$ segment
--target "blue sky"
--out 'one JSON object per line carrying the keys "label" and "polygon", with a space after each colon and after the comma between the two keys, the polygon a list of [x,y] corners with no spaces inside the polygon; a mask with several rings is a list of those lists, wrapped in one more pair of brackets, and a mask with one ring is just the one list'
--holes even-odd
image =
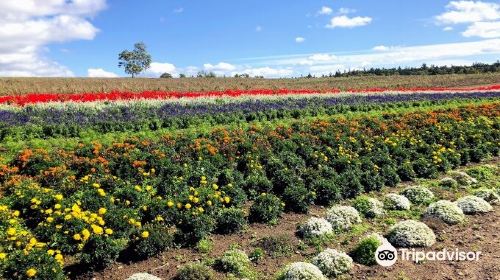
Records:
{"label": "blue sky", "polygon": [[0,32],[0,76],[105,76],[126,75],[117,66],[117,54],[124,49],[130,49],[136,41],[145,41],[153,58],[153,66],[143,75],[155,77],[164,72],[193,74],[200,70],[213,71],[220,75],[231,75],[242,72],[270,77],[303,75],[311,72],[318,75],[339,70],[367,67],[419,65],[424,62],[438,64],[469,64],[476,61],[492,62],[500,58],[500,1],[454,1],[430,0],[400,1],[394,0],[268,1],[255,0],[251,1],[178,1],[156,0],[141,1],[123,0],[50,0],[41,2],[34,0],[7,0],[0,2],[0,24],[4,30]]}

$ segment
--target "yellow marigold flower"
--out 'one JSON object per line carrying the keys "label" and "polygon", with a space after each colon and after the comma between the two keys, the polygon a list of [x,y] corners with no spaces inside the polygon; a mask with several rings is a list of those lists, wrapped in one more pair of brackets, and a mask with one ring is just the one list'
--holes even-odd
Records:
{"label": "yellow marigold flower", "polygon": [[85,230],[82,230],[83,240],[87,240],[90,236],[90,231],[87,230],[87,229],[83,229]]}
{"label": "yellow marigold flower", "polygon": [[204,209],[202,207],[198,207],[198,211],[201,213],[205,212],[204,211]]}
{"label": "yellow marigold flower", "polygon": [[174,206],[174,202],[173,202],[169,200],[167,203],[167,205],[170,209],[171,208]]}
{"label": "yellow marigold flower", "polygon": [[0,253],[0,261],[6,259],[7,255],[6,253]]}
{"label": "yellow marigold flower", "polygon": [[49,249],[47,252],[47,254],[51,256],[55,254],[55,251],[53,249]]}
{"label": "yellow marigold flower", "polygon": [[103,234],[103,230],[102,227],[101,227],[97,225],[92,224],[91,227],[94,233],[98,235],[99,235]]}
{"label": "yellow marigold flower", "polygon": [[63,255],[61,254],[57,254],[56,253],[55,258],[57,261],[62,261],[63,259]]}
{"label": "yellow marigold flower", "polygon": [[16,229],[14,228],[8,228],[7,230],[7,234],[11,236],[15,235],[16,233]]}
{"label": "yellow marigold flower", "polygon": [[217,190],[219,188],[217,184],[213,183],[215,184],[212,184],[212,188],[215,190]]}
{"label": "yellow marigold flower", "polygon": [[77,233],[73,235],[73,239],[77,241],[80,241],[82,238],[80,234],[78,233]]}
{"label": "yellow marigold flower", "polygon": [[231,200],[230,197],[227,196],[225,197],[224,198],[225,203],[230,203]]}
{"label": "yellow marigold flower", "polygon": [[47,222],[51,223],[55,220],[54,219],[53,217],[49,217],[45,220],[47,220]]}
{"label": "yellow marigold flower", "polygon": [[16,210],[11,214],[15,217],[19,217],[20,213],[20,211]]}
{"label": "yellow marigold flower", "polygon": [[30,278],[34,277],[37,273],[37,270],[33,268],[31,268],[26,271],[26,275]]}
{"label": "yellow marigold flower", "polygon": [[99,188],[98,190],[98,194],[103,197],[107,195],[106,194],[104,190]]}
{"label": "yellow marigold flower", "polygon": [[143,211],[147,211],[148,209],[148,207],[147,206],[143,206],[142,209]]}
{"label": "yellow marigold flower", "polygon": [[142,190],[142,188],[138,185],[137,184],[134,188],[136,191],[141,192]]}
{"label": "yellow marigold flower", "polygon": [[59,224],[55,226],[57,230],[58,229],[61,229],[63,226],[60,224]]}
{"label": "yellow marigold flower", "polygon": [[95,188],[100,188],[100,184],[96,183],[94,183],[91,185]]}
{"label": "yellow marigold flower", "polygon": [[128,200],[126,200],[125,203],[126,206],[130,205],[132,203]]}
{"label": "yellow marigold flower", "polygon": [[209,206],[212,206],[213,204],[211,200],[209,200],[205,203]]}
{"label": "yellow marigold flower", "polygon": [[191,207],[191,204],[187,203],[186,205],[185,203],[185,208],[188,209],[192,208]]}
{"label": "yellow marigold flower", "polygon": [[141,237],[144,238],[148,238],[149,236],[149,232],[148,231],[144,231],[141,233]]}
{"label": "yellow marigold flower", "polygon": [[57,200],[60,201],[63,199],[63,195],[61,194],[57,194],[53,197]]}
{"label": "yellow marigold flower", "polygon": [[152,186],[148,186],[150,185],[146,186],[145,190],[146,188],[146,191],[150,192],[152,190]]}
{"label": "yellow marigold flower", "polygon": [[199,202],[199,198],[198,197],[194,197],[192,201],[195,203],[198,203]]}
{"label": "yellow marigold flower", "polygon": [[177,208],[181,209],[182,207],[182,203],[178,202],[180,203],[177,203]]}
{"label": "yellow marigold flower", "polygon": [[105,228],[105,233],[109,235],[113,234],[113,230],[108,228],[106,230]]}
{"label": "yellow marigold flower", "polygon": [[29,244],[31,245],[35,245],[37,242],[36,238],[32,237],[31,239],[30,237]]}
{"label": "yellow marigold flower", "polygon": [[104,215],[107,211],[107,209],[105,208],[99,208],[98,212],[100,215]]}

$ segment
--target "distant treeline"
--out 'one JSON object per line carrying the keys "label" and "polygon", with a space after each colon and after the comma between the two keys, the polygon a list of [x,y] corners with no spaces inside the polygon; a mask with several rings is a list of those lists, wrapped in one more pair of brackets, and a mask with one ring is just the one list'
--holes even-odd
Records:
{"label": "distant treeline", "polygon": [[[491,73],[500,72],[500,61],[497,60],[496,62],[491,64],[481,63],[475,63],[470,66],[439,66],[423,64],[419,67],[377,68],[373,68],[360,70],[338,71],[334,73],[330,73],[329,75],[324,75],[321,77],[341,77],[364,76],[379,76],[402,75],[432,75],[455,74],[468,74]],[[305,77],[311,78],[316,77],[310,74]]]}

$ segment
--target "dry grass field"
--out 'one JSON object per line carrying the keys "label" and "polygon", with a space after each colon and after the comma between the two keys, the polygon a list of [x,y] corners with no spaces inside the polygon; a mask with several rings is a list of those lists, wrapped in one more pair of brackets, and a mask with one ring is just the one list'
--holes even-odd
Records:
{"label": "dry grass field", "polygon": [[317,78],[309,79],[305,78],[285,79],[225,78],[193,78],[171,79],[136,78],[115,78],[111,79],[101,78],[0,78],[0,95],[9,95],[31,93],[71,93],[94,92],[107,92],[115,90],[139,92],[150,90],[173,91],[205,91],[233,89],[274,89],[278,88],[301,89],[305,88],[322,90],[336,88],[343,90],[351,88],[356,89],[379,87],[393,88],[402,87],[408,88],[415,87],[459,87],[483,85],[500,83],[500,73],[489,73],[487,74],[453,75],[419,76],[377,76],[330,78]]}

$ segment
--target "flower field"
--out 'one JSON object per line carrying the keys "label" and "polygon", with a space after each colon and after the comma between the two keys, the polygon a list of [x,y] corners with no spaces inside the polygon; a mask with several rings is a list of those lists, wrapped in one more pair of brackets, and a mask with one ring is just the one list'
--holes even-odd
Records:
{"label": "flower field", "polygon": [[[232,90],[208,92],[169,92],[151,91],[139,93],[122,92],[71,94],[32,94],[0,96],[0,277],[7,279],[64,279],[103,269],[117,261],[134,262],[151,258],[177,248],[195,248],[214,234],[232,234],[247,228],[249,223],[278,225],[283,212],[307,214],[314,205],[328,206],[361,197],[365,194],[393,188],[401,182],[436,178],[450,170],[497,157],[500,153],[500,85],[459,88],[440,87],[351,90]],[[235,271],[230,263],[236,258],[245,263],[245,253],[233,249],[212,266],[244,277],[257,279],[258,275],[245,265]],[[325,266],[323,258],[350,257],[331,249],[312,261],[320,268]],[[327,268],[330,277],[346,272]],[[298,271],[303,267],[316,271],[316,265],[296,265]],[[405,199],[402,204],[408,212],[409,204]],[[284,271],[279,279],[290,279]],[[361,199],[354,205],[366,205]],[[400,198],[394,196],[396,208]],[[330,223],[323,223],[327,230]]]}

